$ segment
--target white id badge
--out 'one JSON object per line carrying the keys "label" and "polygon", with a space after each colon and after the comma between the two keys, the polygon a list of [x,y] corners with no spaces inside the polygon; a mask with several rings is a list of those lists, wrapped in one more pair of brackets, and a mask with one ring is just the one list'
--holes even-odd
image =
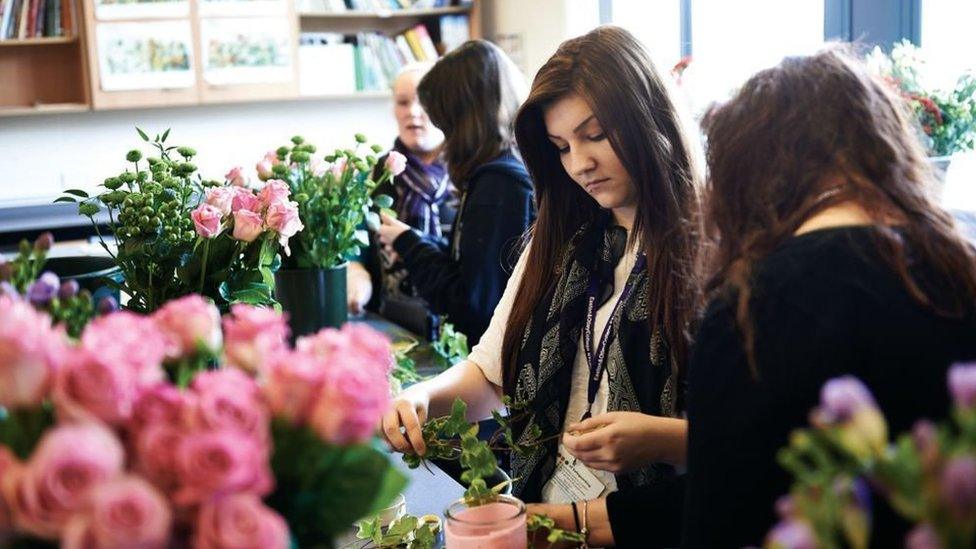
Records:
{"label": "white id badge", "polygon": [[551,480],[556,493],[552,499],[552,503],[567,503],[573,501],[588,500],[600,497],[606,486],[580,461],[575,458],[565,450],[564,446],[560,443],[556,461],[556,467]]}

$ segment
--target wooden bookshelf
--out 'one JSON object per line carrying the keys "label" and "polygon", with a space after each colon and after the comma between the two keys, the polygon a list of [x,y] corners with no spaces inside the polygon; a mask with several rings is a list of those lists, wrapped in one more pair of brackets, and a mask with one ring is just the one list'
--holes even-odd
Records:
{"label": "wooden bookshelf", "polygon": [[24,116],[63,112],[77,112],[87,110],[91,104],[87,85],[88,79],[85,48],[83,47],[85,36],[84,29],[79,20],[80,8],[77,0],[72,0],[74,28],[70,29],[71,35],[62,37],[42,37],[0,40],[0,116]]}

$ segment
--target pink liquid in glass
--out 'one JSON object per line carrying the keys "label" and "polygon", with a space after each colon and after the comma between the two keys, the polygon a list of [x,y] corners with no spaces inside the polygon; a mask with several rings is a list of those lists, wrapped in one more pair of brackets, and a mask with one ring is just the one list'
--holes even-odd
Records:
{"label": "pink liquid in glass", "polygon": [[516,505],[501,501],[471,508],[449,509],[445,531],[446,549],[521,549],[527,547],[526,519],[524,509],[520,502]]}

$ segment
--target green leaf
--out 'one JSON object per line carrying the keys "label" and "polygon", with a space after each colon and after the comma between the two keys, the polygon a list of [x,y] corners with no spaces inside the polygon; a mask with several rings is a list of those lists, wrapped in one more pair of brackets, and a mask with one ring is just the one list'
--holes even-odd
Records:
{"label": "green leaf", "polygon": [[470,426],[466,418],[466,403],[458,396],[453,403],[451,413],[447,419],[442,429],[442,435],[449,437],[458,436],[467,430]]}
{"label": "green leaf", "polygon": [[374,203],[380,208],[388,209],[392,207],[394,202],[393,198],[388,195],[380,195],[374,198]]}
{"label": "green leaf", "polygon": [[379,524],[380,518],[377,516],[371,519],[363,519],[356,523],[358,530],[356,535],[358,539],[371,539],[378,532],[380,528]]}
{"label": "green leaf", "polygon": [[141,128],[136,127],[136,130],[140,136],[144,141],[149,142],[150,140],[147,134],[140,129]]}
{"label": "green leaf", "polygon": [[170,132],[170,129],[167,129],[162,135],[160,142],[161,141],[165,141],[167,138]]}
{"label": "green leaf", "polygon": [[64,191],[64,193],[72,195],[83,198],[89,198],[89,194],[86,191],[78,189],[68,189]]}
{"label": "green leaf", "polygon": [[77,201],[74,197],[68,196],[63,196],[54,200],[54,203],[63,202],[65,202],[76,203]]}

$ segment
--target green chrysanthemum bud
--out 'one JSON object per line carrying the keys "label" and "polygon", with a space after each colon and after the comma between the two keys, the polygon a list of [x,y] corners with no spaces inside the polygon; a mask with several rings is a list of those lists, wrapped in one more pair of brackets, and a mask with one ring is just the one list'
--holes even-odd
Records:
{"label": "green chrysanthemum bud", "polygon": [[197,170],[197,167],[193,164],[188,162],[184,162],[179,164],[176,168],[177,175],[186,176],[191,174]]}
{"label": "green chrysanthemum bud", "polygon": [[300,145],[304,142],[304,138],[300,136],[296,135],[291,138],[292,143],[296,145]]}
{"label": "green chrysanthemum bud", "polygon": [[79,204],[78,210],[80,215],[82,215],[90,217],[96,215],[100,210],[99,205],[89,202],[84,202]]}
{"label": "green chrysanthemum bud", "polygon": [[336,155],[328,155],[324,157],[324,159],[325,161],[331,163],[335,161],[336,157]]}
{"label": "green chrysanthemum bud", "polygon": [[375,144],[370,147],[373,152],[377,154],[379,154],[383,149],[380,145],[376,144]]}
{"label": "green chrysanthemum bud", "polygon": [[188,158],[195,156],[198,152],[196,150],[190,147],[181,146],[177,148],[177,152],[183,157]]}
{"label": "green chrysanthemum bud", "polygon": [[284,160],[291,151],[290,147],[285,146],[281,146],[276,150],[276,154],[279,160]]}
{"label": "green chrysanthemum bud", "polygon": [[354,151],[350,149],[345,149],[347,150],[342,151],[341,155],[342,154],[348,158],[353,158],[356,156]]}
{"label": "green chrysanthemum bud", "polygon": [[216,187],[221,186],[224,184],[220,181],[211,179],[212,180],[204,180],[202,181],[202,185],[206,187]]}
{"label": "green chrysanthemum bud", "polygon": [[361,160],[356,160],[353,165],[354,165],[357,170],[364,172],[369,170],[369,167]]}
{"label": "green chrysanthemum bud", "polygon": [[178,186],[178,182],[174,177],[165,176],[159,182],[159,183],[163,189],[174,189]]}
{"label": "green chrysanthemum bud", "polygon": [[142,159],[142,153],[138,150],[133,149],[129,151],[126,155],[126,160],[130,162],[137,162]]}
{"label": "green chrysanthemum bud", "polygon": [[154,166],[160,163],[161,159],[157,157],[147,157],[146,159],[150,167]]}
{"label": "green chrysanthemum bud", "polygon": [[302,151],[296,151],[291,153],[291,161],[295,163],[304,163],[310,161],[310,154],[306,152]]}
{"label": "green chrysanthemum bud", "polygon": [[361,133],[357,133],[356,135],[355,133],[355,140],[359,143],[366,143],[367,139],[365,135]]}
{"label": "green chrysanthemum bud", "polygon": [[280,178],[287,176],[289,169],[286,165],[282,164],[277,164],[272,167],[272,173]]}
{"label": "green chrysanthemum bud", "polygon": [[166,202],[169,203],[175,202],[177,200],[177,196],[175,192],[171,189],[165,189],[161,194],[161,199]]}
{"label": "green chrysanthemum bud", "polygon": [[136,180],[141,183],[145,182],[149,180],[149,173],[144,171],[139,171],[136,177]]}
{"label": "green chrysanthemum bud", "polygon": [[308,201],[309,196],[305,193],[299,193],[293,196],[294,200],[300,204]]}
{"label": "green chrysanthemum bud", "polygon": [[308,153],[312,153],[316,152],[317,148],[312,144],[308,143],[304,143],[294,148],[297,150],[303,151]]}
{"label": "green chrysanthemum bud", "polygon": [[366,159],[367,163],[371,166],[375,165],[377,161],[377,157],[371,154],[366,156]]}
{"label": "green chrysanthemum bud", "polygon": [[104,180],[103,185],[108,189],[113,191],[119,188],[124,182],[119,178],[111,177]]}
{"label": "green chrysanthemum bud", "polygon": [[132,172],[125,172],[120,174],[118,178],[120,180],[124,183],[133,183],[136,179],[136,174]]}

